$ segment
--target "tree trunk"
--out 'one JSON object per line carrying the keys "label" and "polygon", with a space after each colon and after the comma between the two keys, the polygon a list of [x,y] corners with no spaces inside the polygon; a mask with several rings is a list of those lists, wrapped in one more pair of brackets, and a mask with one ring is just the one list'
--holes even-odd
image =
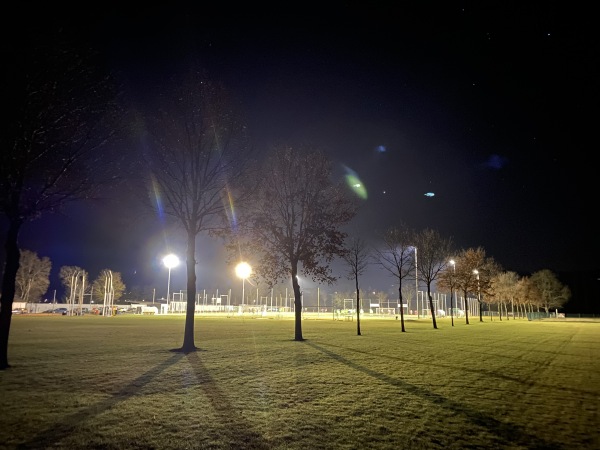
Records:
{"label": "tree trunk", "polygon": [[403,299],[401,289],[401,283],[399,283],[399,296],[400,306],[401,326],[401,331],[404,332],[405,332],[405,324],[403,310]]}
{"label": "tree trunk", "polygon": [[194,340],[195,305],[196,295],[195,250],[196,234],[192,231],[188,231],[186,264],[187,270],[187,292],[186,313],[184,337],[183,345],[180,350],[185,353],[193,352],[197,350]]}
{"label": "tree trunk", "polygon": [[302,330],[302,301],[300,288],[297,277],[297,265],[293,264],[292,267],[292,284],[294,292],[295,319],[295,335],[294,340],[299,341],[303,341]]}
{"label": "tree trunk", "polygon": [[469,322],[469,308],[467,292],[465,290],[464,294],[465,310],[466,323],[468,326]]}
{"label": "tree trunk", "polygon": [[9,226],[6,237],[5,246],[6,258],[2,283],[2,288],[0,300],[0,370],[4,370],[10,367],[8,360],[8,344],[12,315],[12,309],[15,293],[16,276],[19,268],[20,258],[20,252],[18,244],[18,237],[21,226],[23,222],[19,219],[10,219]]}
{"label": "tree trunk", "polygon": [[360,293],[359,289],[358,276],[355,277],[356,297],[357,301],[356,305],[357,311],[357,335],[361,337],[360,320]]}
{"label": "tree trunk", "polygon": [[430,290],[430,286],[428,283],[427,290],[428,300],[430,309],[432,316],[432,321],[434,330],[435,329],[437,329],[437,326],[435,312],[434,310],[432,298]]}
{"label": "tree trunk", "polygon": [[451,322],[451,326],[454,327],[454,317],[453,312],[454,314],[453,297],[453,290],[451,285],[450,300],[450,308]]}

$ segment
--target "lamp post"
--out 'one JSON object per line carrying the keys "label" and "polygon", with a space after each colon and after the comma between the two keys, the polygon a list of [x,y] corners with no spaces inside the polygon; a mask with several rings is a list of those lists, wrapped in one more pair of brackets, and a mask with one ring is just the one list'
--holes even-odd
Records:
{"label": "lamp post", "polygon": [[415,261],[415,281],[416,293],[416,297],[417,313],[419,319],[420,317],[419,303],[418,294],[418,286],[417,257],[417,249],[418,248],[414,247]]}
{"label": "lamp post", "polygon": [[474,269],[473,272],[476,276],[477,281],[478,297],[478,307],[480,311],[480,322],[481,320],[481,305],[480,286],[480,280],[479,273],[477,269]]}
{"label": "lamp post", "polygon": [[239,262],[235,269],[235,271],[237,276],[242,279],[242,308],[244,303],[245,289],[245,279],[249,277],[252,271],[251,267],[248,263],[244,262]]}
{"label": "lamp post", "polygon": [[167,297],[167,312],[168,310],[170,291],[170,287],[171,269],[179,265],[179,258],[174,254],[169,254],[163,258],[163,263],[168,269],[168,274]]}
{"label": "lamp post", "polygon": [[451,290],[451,296],[450,303],[451,309],[450,307],[451,315],[451,323],[453,327],[454,325],[453,310],[453,288],[455,272],[455,266],[456,262],[454,260],[450,260],[449,262],[453,267],[453,274],[451,278],[451,284],[450,282]]}

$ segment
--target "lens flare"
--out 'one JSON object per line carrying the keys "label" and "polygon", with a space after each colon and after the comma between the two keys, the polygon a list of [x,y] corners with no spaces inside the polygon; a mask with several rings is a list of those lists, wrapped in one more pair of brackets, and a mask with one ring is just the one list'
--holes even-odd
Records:
{"label": "lens flare", "polygon": [[360,198],[366,200],[368,196],[366,186],[365,188],[364,184],[353,170],[345,166],[344,167],[346,172],[345,177],[346,182],[349,188]]}

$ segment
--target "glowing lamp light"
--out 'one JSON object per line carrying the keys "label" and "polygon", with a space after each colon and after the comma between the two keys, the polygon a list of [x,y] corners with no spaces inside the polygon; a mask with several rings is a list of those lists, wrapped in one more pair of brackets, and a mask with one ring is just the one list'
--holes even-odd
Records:
{"label": "glowing lamp light", "polygon": [[244,279],[248,278],[251,275],[252,271],[251,267],[248,263],[244,262],[240,262],[235,268],[236,274],[239,278]]}
{"label": "glowing lamp light", "polygon": [[169,254],[164,257],[162,261],[163,261],[164,266],[168,268],[168,273],[167,296],[167,306],[169,302],[170,290],[171,269],[179,265],[179,259],[176,255],[172,254]]}
{"label": "glowing lamp light", "polygon": [[235,271],[237,276],[242,279],[242,305],[244,304],[245,290],[245,279],[249,277],[251,275],[252,271],[251,267],[248,263],[244,262],[241,262],[236,266]]}
{"label": "glowing lamp light", "polygon": [[169,254],[162,259],[163,263],[167,268],[171,269],[179,265],[179,259],[176,255],[172,254]]}

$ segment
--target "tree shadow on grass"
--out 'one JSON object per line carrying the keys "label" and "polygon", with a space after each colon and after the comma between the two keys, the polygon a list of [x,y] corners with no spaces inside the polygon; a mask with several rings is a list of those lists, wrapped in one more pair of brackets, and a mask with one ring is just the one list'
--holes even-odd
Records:
{"label": "tree shadow on grass", "polygon": [[[554,384],[544,384],[535,382],[528,378],[513,376],[495,370],[491,370],[484,368],[473,368],[462,365],[459,369],[464,372],[469,372],[477,374],[483,374],[503,380],[519,384],[530,387],[535,385],[552,389],[556,387]],[[395,356],[377,354],[373,352],[355,349],[337,345],[327,344],[327,347],[334,348],[339,348],[345,351],[352,352],[364,355],[375,356],[379,358],[386,358],[405,363],[411,363],[412,360]],[[562,385],[560,391],[576,396],[590,396],[590,389],[580,389],[576,387]],[[437,361],[434,363],[438,367],[455,369],[456,365],[443,363],[445,362]],[[507,366],[514,358],[504,355],[498,355],[498,357],[508,359]],[[538,373],[542,365],[541,364],[536,367],[536,373]],[[580,370],[584,370],[572,366],[571,371]],[[432,362],[418,364],[432,366]],[[553,361],[554,367],[564,367],[561,365],[556,365]],[[487,356],[490,353],[481,353]],[[548,366],[550,361],[544,365]]]}
{"label": "tree shadow on grass", "polygon": [[232,448],[266,450],[271,447],[260,434],[252,431],[244,418],[230,403],[225,395],[211,377],[197,354],[201,350],[197,348],[194,352],[183,352],[178,349],[171,350],[174,354],[167,360],[148,371],[125,386],[108,398],[94,405],[81,409],[63,418],[61,423],[53,424],[33,437],[28,441],[18,445],[17,449],[31,449],[50,448],[73,433],[76,428],[81,425],[82,417],[88,418],[97,416],[111,409],[117,404],[137,395],[145,386],[156,379],[160,373],[179,362],[185,355],[194,371],[199,384],[220,420],[224,424],[223,433]]}
{"label": "tree shadow on grass", "polygon": [[521,446],[531,450],[559,450],[564,448],[561,444],[547,442],[542,438],[528,433],[516,424],[504,423],[492,417],[472,409],[467,406],[430,391],[424,388],[378,372],[349,360],[340,355],[312,342],[306,344],[345,365],[397,388],[400,388],[409,393],[420,397],[440,407],[465,416],[473,424],[486,429],[489,433],[497,436],[505,442]]}
{"label": "tree shadow on grass", "polygon": [[222,436],[223,440],[227,441],[231,448],[240,449],[262,449],[266,450],[273,447],[257,432],[253,431],[245,418],[240,413],[230,402],[227,395],[220,389],[219,384],[215,382],[202,362],[196,353],[189,353],[187,356],[189,363],[194,370],[200,386],[204,394],[209,401],[222,426]]}
{"label": "tree shadow on grass", "polygon": [[159,374],[169,367],[179,362],[184,355],[183,353],[177,353],[162,363],[154,367],[134,380],[130,383],[124,386],[110,397],[96,404],[83,409],[79,409],[74,413],[63,418],[61,423],[52,424],[51,426],[40,432],[28,441],[21,444],[16,448],[20,449],[30,449],[51,448],[55,444],[71,434],[81,423],[83,417],[87,418],[99,415],[112,408],[117,404],[126,400],[136,395],[149,383],[156,379]]}

